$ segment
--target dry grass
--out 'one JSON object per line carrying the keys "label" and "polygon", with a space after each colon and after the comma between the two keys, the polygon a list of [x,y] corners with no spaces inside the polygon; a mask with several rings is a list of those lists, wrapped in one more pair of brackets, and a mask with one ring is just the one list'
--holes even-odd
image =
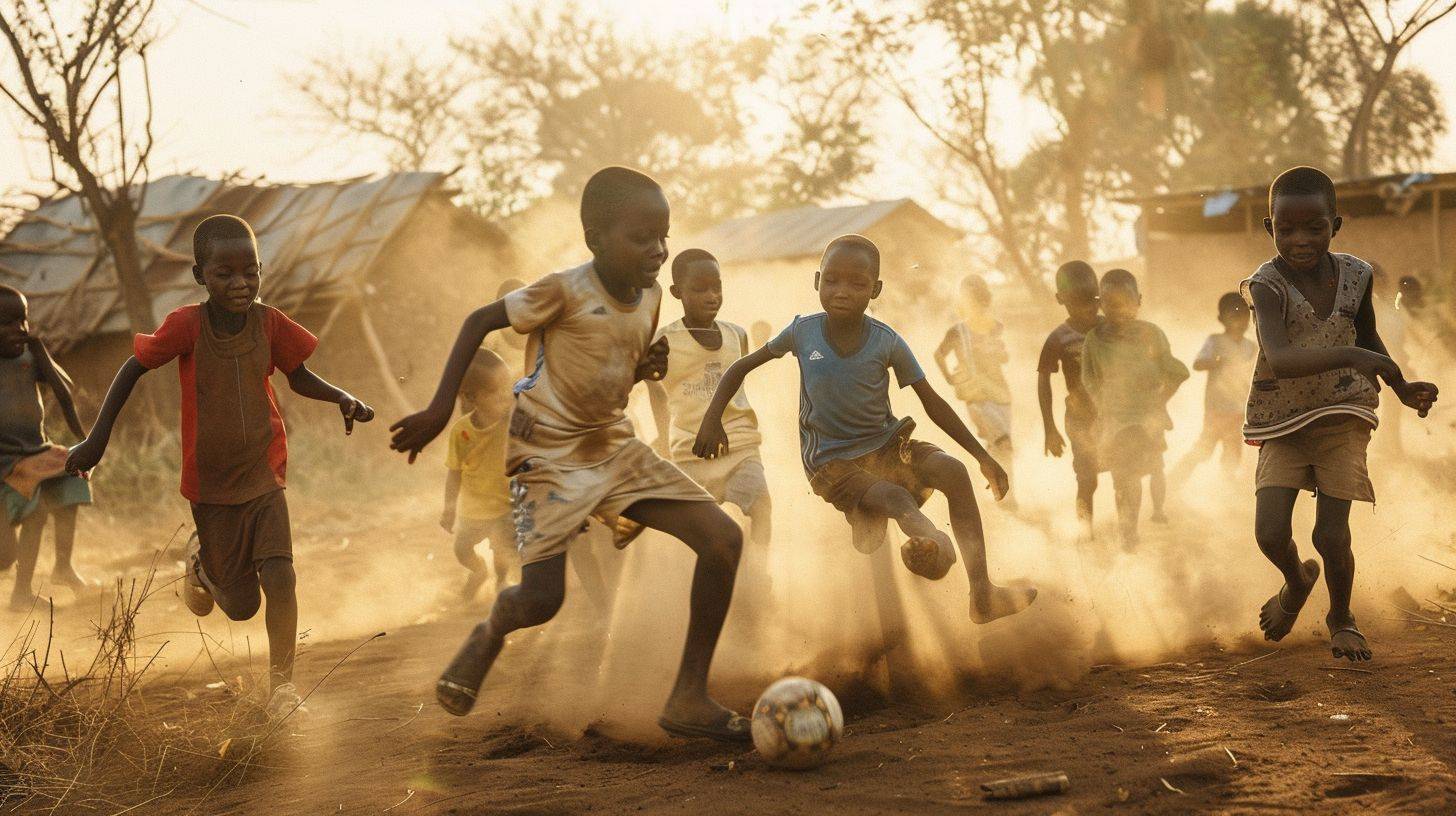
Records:
{"label": "dry grass", "polygon": [[215,789],[241,778],[258,760],[279,722],[270,723],[242,676],[205,697],[177,684],[160,681],[143,685],[144,679],[170,641],[141,650],[136,625],[142,605],[159,590],[153,569],[144,579],[118,581],[108,607],[95,625],[94,652],[85,666],[72,665],[55,643],[54,612],[30,620],[8,645],[0,672],[0,808],[6,812],[123,814],[147,812],[147,804],[174,795],[202,801]]}

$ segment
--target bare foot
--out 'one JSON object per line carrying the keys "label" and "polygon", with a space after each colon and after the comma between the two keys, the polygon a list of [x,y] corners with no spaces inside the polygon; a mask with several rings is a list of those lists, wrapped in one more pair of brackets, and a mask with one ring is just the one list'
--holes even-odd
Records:
{"label": "bare foot", "polygon": [[10,603],[10,610],[14,612],[26,612],[31,610],[39,603],[39,598],[31,592],[25,591],[18,591],[13,593]]}
{"label": "bare foot", "polygon": [[70,588],[74,593],[78,595],[95,588],[95,584],[84,579],[70,565],[62,568],[57,568],[52,574],[51,579],[53,583],[60,583]]}
{"label": "bare foot", "polygon": [[1032,587],[999,587],[992,585],[980,592],[973,592],[970,610],[970,617],[976,624],[985,624],[997,619],[1018,613],[1028,607],[1037,598],[1037,590]]}
{"label": "bare foot", "polygon": [[436,686],[437,701],[448,712],[457,716],[466,716],[474,706],[479,689],[504,644],[504,637],[495,634],[489,619],[475,627],[455,657],[438,680]]}
{"label": "bare foot", "polygon": [[701,737],[731,742],[742,742],[751,740],[751,722],[745,717],[722,706],[705,694],[675,693],[669,699],[658,721],[660,727],[672,735],[687,738]]}
{"label": "bare foot", "polygon": [[1336,658],[1344,657],[1352,662],[1360,662],[1369,661],[1372,657],[1372,653],[1366,640],[1362,633],[1357,629],[1352,617],[1343,625],[1332,623],[1327,617],[1327,625],[1331,632],[1331,654]]}
{"label": "bare foot", "polygon": [[1277,642],[1287,635],[1296,623],[1299,614],[1320,574],[1320,566],[1314,559],[1304,561],[1300,568],[1305,578],[1305,583],[1291,587],[1287,583],[1263,605],[1260,611],[1259,624],[1266,640]]}
{"label": "bare foot", "polygon": [[1158,524],[1168,524],[1169,522],[1168,516],[1161,510],[1155,510],[1150,517],[1150,522]]}

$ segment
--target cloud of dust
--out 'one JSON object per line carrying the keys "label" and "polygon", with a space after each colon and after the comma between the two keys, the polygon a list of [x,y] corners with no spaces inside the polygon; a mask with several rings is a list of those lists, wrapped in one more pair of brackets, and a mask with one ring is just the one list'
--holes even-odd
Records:
{"label": "cloud of dust", "polygon": [[[1021,690],[1073,686],[1096,663],[1145,663],[1174,658],[1195,644],[1265,648],[1257,628],[1257,610],[1281,583],[1253,540],[1253,447],[1242,451],[1238,473],[1228,477],[1215,458],[1201,465],[1183,485],[1170,485],[1166,527],[1142,520],[1143,544],[1129,554],[1118,543],[1110,479],[1104,475],[1096,497],[1096,541],[1079,543],[1070,459],[1044,457],[1035,391],[1036,358],[1046,334],[1065,317],[1060,312],[1020,306],[1005,312],[1016,448],[1012,485],[1021,509],[1012,515],[978,487],[994,581],[1027,580],[1041,590],[1035,605],[1021,614],[980,627],[970,622],[967,579],[959,568],[937,583],[913,576],[899,564],[897,531],[874,557],[853,550],[844,518],[810,491],[797,456],[797,364],[789,358],[760,368],[746,384],[764,433],[763,453],[774,504],[775,533],[769,557],[772,604],[752,604],[752,573],[741,569],[735,604],[713,666],[713,687],[739,705],[776,677],[791,671],[818,677],[843,692],[847,686],[955,696],[970,682],[1012,685]],[[535,667],[544,688],[566,683],[570,693],[531,695],[516,702],[508,715],[570,731],[602,723],[629,737],[656,739],[653,723],[675,675],[686,624],[692,556],[685,546],[650,532],[619,556],[607,548],[602,556],[622,559],[619,589],[589,648],[555,650]],[[1382,429],[1372,447],[1372,472],[1380,502],[1374,508],[1358,504],[1351,516],[1358,570],[1354,610],[1377,647],[1390,591],[1402,586],[1416,598],[1430,598],[1445,571],[1420,559],[1447,547],[1448,530],[1429,508],[1447,494],[1422,476],[1418,466],[1382,455]],[[723,318],[747,325],[763,313],[816,310],[808,276],[772,289],[728,281]],[[1220,330],[1212,302],[1178,310],[1174,304],[1149,303],[1143,314],[1167,331],[1176,356],[1189,363],[1207,335]],[[941,394],[952,396],[933,363],[932,351],[951,322],[946,296],[912,314],[879,314],[902,332]],[[1168,435],[1167,468],[1187,452],[1201,429],[1205,375],[1196,372],[1169,405],[1176,427]],[[892,396],[897,413],[915,416],[920,436],[969,461],[927,418],[908,389]],[[1327,600],[1322,587],[1313,596],[1288,644],[1322,639]],[[1439,412],[1425,423],[1407,415],[1402,429],[1408,449],[1422,451],[1431,435],[1449,434]],[[1305,495],[1295,510],[1295,537],[1307,558],[1314,501]],[[944,498],[936,495],[926,510],[948,531]],[[886,645],[897,614],[905,620],[906,636]],[[1055,379],[1058,425],[1062,424],[1061,375]],[[676,318],[669,300],[661,322]],[[638,432],[653,435],[643,414]]]}

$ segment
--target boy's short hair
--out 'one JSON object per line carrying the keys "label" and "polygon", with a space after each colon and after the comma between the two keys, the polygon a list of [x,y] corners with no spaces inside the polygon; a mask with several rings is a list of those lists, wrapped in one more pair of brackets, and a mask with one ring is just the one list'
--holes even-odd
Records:
{"label": "boy's short hair", "polygon": [[462,386],[462,392],[473,392],[479,389],[489,387],[497,378],[504,377],[509,378],[508,368],[502,358],[492,350],[480,348],[476,352],[467,370]]}
{"label": "boy's short hair", "polygon": [[583,189],[580,207],[580,217],[584,229],[608,227],[625,202],[635,195],[650,191],[661,192],[661,185],[649,176],[639,171],[620,166],[609,166],[598,171],[590,177]]}
{"label": "boy's short hair", "polygon": [[1219,297],[1217,306],[1219,319],[1229,314],[1247,310],[1247,307],[1241,295],[1235,292],[1228,292]]}
{"label": "boy's short hair", "polygon": [[860,250],[867,256],[870,261],[872,277],[878,281],[880,274],[880,252],[878,247],[867,237],[857,234],[846,234],[835,238],[829,242],[821,256],[820,266],[822,270],[824,260],[833,250],[843,247],[848,247]]}
{"label": "boy's short hair", "polygon": [[511,277],[501,282],[497,289],[496,295],[496,299],[500,299],[511,292],[524,287],[526,284],[522,279]]}
{"label": "boy's short hair", "polygon": [[214,243],[220,240],[245,239],[256,243],[256,237],[250,225],[240,217],[228,214],[216,214],[208,217],[198,224],[193,233],[193,250],[195,263],[200,266],[205,265]]}
{"label": "boy's short hair", "polygon": [[972,273],[963,277],[960,284],[961,294],[975,297],[977,301],[984,305],[990,303],[991,295],[989,287],[984,277],[978,274]]}
{"label": "boy's short hair", "polygon": [[709,261],[717,263],[716,257],[706,250],[699,248],[689,248],[678,253],[671,265],[671,279],[673,284],[680,284],[688,268],[691,264],[703,261]]}
{"label": "boy's short hair", "polygon": [[1317,195],[1322,196],[1331,214],[1336,213],[1336,193],[1334,184],[1328,175],[1316,168],[1309,166],[1296,166],[1281,173],[1270,185],[1268,204],[1271,218],[1276,198],[1285,195]]}
{"label": "boy's short hair", "polygon": [[1139,292],[1137,281],[1134,275],[1128,270],[1120,268],[1114,268],[1103,274],[1100,284],[1101,289],[1118,289],[1135,293]]}
{"label": "boy's short hair", "polygon": [[1074,291],[1084,291],[1094,293],[1098,290],[1098,280],[1094,269],[1087,262],[1080,260],[1074,260],[1063,263],[1057,270],[1055,276],[1055,284],[1057,293],[1066,293]]}
{"label": "boy's short hair", "polygon": [[26,300],[25,296],[21,291],[16,288],[6,284],[0,283],[0,297],[13,297],[23,302]]}

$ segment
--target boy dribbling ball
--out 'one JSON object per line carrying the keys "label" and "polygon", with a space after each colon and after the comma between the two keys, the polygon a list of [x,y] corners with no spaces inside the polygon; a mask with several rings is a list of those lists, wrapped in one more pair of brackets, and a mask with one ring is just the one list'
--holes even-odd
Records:
{"label": "boy dribbling ball", "polygon": [[1279,641],[1290,632],[1321,573],[1320,564],[1312,559],[1301,562],[1292,534],[1292,512],[1300,490],[1314,491],[1316,504],[1313,545],[1322,558],[1331,607],[1326,619],[1332,656],[1366,662],[1373,654],[1350,609],[1355,565],[1348,519],[1353,501],[1374,502],[1374,491],[1368,475],[1366,453],[1372,430],[1376,427],[1381,379],[1403,403],[1425,418],[1439,395],[1434,383],[1406,381],[1377,332],[1370,265],[1354,256],[1330,252],[1330,245],[1341,226],[1334,185],[1327,175],[1313,167],[1296,167],[1282,173],[1271,185],[1265,227],[1278,253],[1241,284],[1241,292],[1253,310],[1259,344],[1243,437],[1260,447],[1255,482],[1255,535],[1261,551],[1283,573],[1285,585],[1261,607],[1258,623],[1267,640]]}

